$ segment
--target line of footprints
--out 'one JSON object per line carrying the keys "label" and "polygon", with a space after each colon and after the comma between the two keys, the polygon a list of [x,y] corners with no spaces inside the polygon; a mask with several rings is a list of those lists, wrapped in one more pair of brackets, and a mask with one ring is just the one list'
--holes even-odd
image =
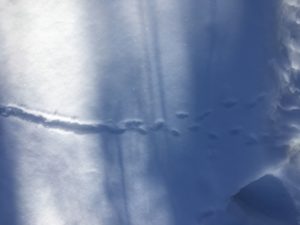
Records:
{"label": "line of footprints", "polygon": [[[180,137],[182,133],[177,128],[168,127],[163,119],[158,119],[150,126],[146,127],[142,120],[136,119],[132,119],[130,120],[126,120],[121,123],[121,127],[127,130],[133,130],[138,132],[142,134],[146,134],[150,131],[155,131],[164,130],[169,132],[169,134],[175,137]],[[178,119],[188,121],[192,117],[193,122],[186,129],[192,133],[197,133],[201,131],[201,123],[208,119],[215,112],[212,110],[207,110],[196,116],[195,117],[191,116],[189,112],[185,111],[178,111],[174,114]],[[257,144],[261,141],[268,141],[272,137],[268,133],[264,132],[260,135],[254,134],[255,133],[250,134],[246,134],[241,126],[237,126],[229,129],[228,133],[233,136],[242,135],[240,134],[246,135],[246,140],[245,145],[253,145]],[[265,99],[265,94],[260,94],[256,98],[245,105],[246,109],[252,109]],[[221,103],[222,107],[226,109],[231,109],[237,106],[239,102],[235,99],[231,98],[226,100]],[[219,135],[215,132],[207,132],[207,137],[211,140],[219,140]],[[244,113],[249,113],[248,111]]]}
{"label": "line of footprints", "polygon": [[[145,123],[142,119],[129,119],[123,120],[116,124],[115,122],[111,121],[104,123],[92,123],[94,124],[80,122],[51,119],[48,118],[39,114],[35,114],[18,107],[2,106],[0,108],[0,116],[7,117],[16,117],[26,121],[35,123],[50,128],[60,129],[81,134],[97,133],[106,132],[114,134],[122,134],[127,131],[132,131],[144,135],[148,134],[150,132],[164,131],[175,137],[180,137],[182,133],[180,130],[169,126],[164,119],[156,119],[153,123],[149,124]],[[214,110],[207,110],[196,116],[192,116],[186,111],[177,111],[175,114],[176,118],[188,123],[192,117],[193,117],[192,122],[186,129],[192,133],[197,133],[201,131],[201,123],[208,119],[214,114]],[[247,140],[245,144],[252,145],[256,144],[261,140],[265,141],[270,140],[270,136],[266,133],[259,136],[255,134],[246,134],[243,130],[241,126],[230,128],[229,132],[233,137],[241,134],[246,135]],[[232,98],[226,100],[221,103],[222,107],[226,109],[231,109],[238,106],[239,101]],[[247,109],[251,109],[258,105],[265,97],[265,95],[259,95],[245,106]],[[209,140],[215,141],[219,139],[219,134],[214,132],[207,132],[207,136]],[[247,114],[248,112],[242,112]]]}

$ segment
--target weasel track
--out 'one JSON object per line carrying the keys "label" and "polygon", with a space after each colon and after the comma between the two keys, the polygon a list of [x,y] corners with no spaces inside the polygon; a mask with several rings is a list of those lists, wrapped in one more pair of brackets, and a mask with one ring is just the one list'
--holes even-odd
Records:
{"label": "weasel track", "polygon": [[[107,122],[97,121],[84,121],[75,119],[71,117],[60,116],[55,113],[51,114],[31,110],[15,105],[0,105],[0,116],[5,117],[13,117],[28,122],[40,125],[47,128],[56,129],[68,132],[72,132],[78,134],[89,134],[108,133],[120,135],[126,132],[135,132],[144,135],[161,131],[165,132],[174,137],[179,137],[182,135],[182,131],[173,126],[169,126],[164,119],[158,118],[151,123],[145,122],[144,120],[136,118],[126,119],[116,122],[111,121]],[[202,129],[201,122],[206,120],[211,116],[212,110],[208,110],[190,120],[190,114],[186,111],[179,111],[174,114],[175,118],[187,120],[188,123],[186,129],[187,132],[198,133]],[[208,138],[217,142],[219,135],[208,131],[207,131]],[[232,131],[233,127],[229,132],[230,133],[239,134],[239,132]],[[234,101],[234,105],[238,104]],[[224,104],[223,107],[228,108]]]}

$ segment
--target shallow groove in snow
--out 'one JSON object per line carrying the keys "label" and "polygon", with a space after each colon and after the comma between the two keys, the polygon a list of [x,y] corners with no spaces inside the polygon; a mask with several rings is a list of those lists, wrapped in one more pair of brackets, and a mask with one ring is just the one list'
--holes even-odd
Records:
{"label": "shallow groove in snow", "polygon": [[19,107],[13,106],[6,106],[0,105],[0,115],[3,117],[15,117],[25,121],[34,123],[39,124],[45,127],[52,128],[60,129],[66,131],[70,131],[81,134],[90,133],[108,132],[115,133],[121,133],[125,131],[119,127],[113,125],[100,123],[93,123],[77,121],[66,117],[60,117],[55,115],[47,114],[36,112]]}
{"label": "shallow groove in snow", "polygon": [[[174,113],[174,118],[179,120],[186,119],[186,127],[181,130],[173,124],[169,124],[162,118],[158,118],[151,122],[147,122],[142,119],[136,118],[129,118],[118,121],[88,121],[65,116],[58,115],[57,113],[47,113],[39,111],[35,111],[18,105],[0,105],[0,117],[13,117],[28,122],[37,124],[47,128],[60,130],[68,132],[72,132],[78,134],[96,134],[101,133],[122,134],[126,132],[135,132],[144,135],[151,133],[162,131],[165,132],[174,137],[180,137],[184,132],[189,133],[197,133],[201,131],[205,132],[210,140],[215,141],[219,140],[220,134],[208,130],[203,128],[202,123],[210,117],[214,110],[207,110],[197,115],[193,115],[192,118],[189,112],[181,110]],[[233,127],[228,129],[228,133],[232,135],[239,135],[243,129],[242,127]],[[224,106],[224,101],[220,104],[226,109],[228,109],[228,105]],[[238,103],[234,100],[234,106]],[[232,106],[231,103],[229,109]]]}
{"label": "shallow groove in snow", "polygon": [[103,133],[103,132],[115,134],[121,134],[127,131],[133,131],[138,133],[144,135],[151,131],[157,131],[165,129],[165,130],[169,131],[171,135],[176,136],[180,135],[179,131],[176,132],[172,129],[168,129],[166,125],[164,120],[160,119],[156,120],[152,125],[146,125],[143,120],[137,119],[127,119],[120,122],[116,124],[112,122],[95,122],[81,121],[73,119],[68,117],[64,117],[53,114],[48,114],[34,111],[23,108],[22,107],[9,105],[9,106],[0,105],[0,116],[5,117],[13,117],[29,122],[41,125],[48,128],[58,129],[60,130],[82,134]]}

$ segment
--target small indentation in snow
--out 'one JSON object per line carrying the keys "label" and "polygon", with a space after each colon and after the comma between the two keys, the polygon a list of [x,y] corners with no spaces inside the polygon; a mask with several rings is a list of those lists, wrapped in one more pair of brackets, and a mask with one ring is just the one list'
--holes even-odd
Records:
{"label": "small indentation in snow", "polygon": [[180,112],[176,112],[176,117],[180,119],[185,119],[189,117],[189,113],[184,111],[178,111]]}
{"label": "small indentation in snow", "polygon": [[171,130],[170,128],[170,134],[175,137],[178,137],[182,134],[176,129],[172,128]]}
{"label": "small indentation in snow", "polygon": [[224,100],[222,103],[222,104],[224,107],[230,109],[228,108],[232,108],[238,104],[238,101],[235,99],[231,98],[231,99]]}

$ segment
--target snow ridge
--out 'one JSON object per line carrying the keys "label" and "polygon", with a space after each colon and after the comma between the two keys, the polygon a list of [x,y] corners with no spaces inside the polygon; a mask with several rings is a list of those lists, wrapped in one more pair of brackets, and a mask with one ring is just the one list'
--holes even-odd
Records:
{"label": "snow ridge", "polygon": [[299,114],[300,104],[300,44],[300,0],[284,0],[281,5],[280,16],[281,19],[279,33],[281,50],[285,57],[279,59],[278,66],[276,70],[279,79],[280,91],[277,96],[276,109],[274,120],[277,131],[286,137],[284,145],[288,147],[287,151],[295,153],[295,143],[299,143],[299,134],[300,118]]}

